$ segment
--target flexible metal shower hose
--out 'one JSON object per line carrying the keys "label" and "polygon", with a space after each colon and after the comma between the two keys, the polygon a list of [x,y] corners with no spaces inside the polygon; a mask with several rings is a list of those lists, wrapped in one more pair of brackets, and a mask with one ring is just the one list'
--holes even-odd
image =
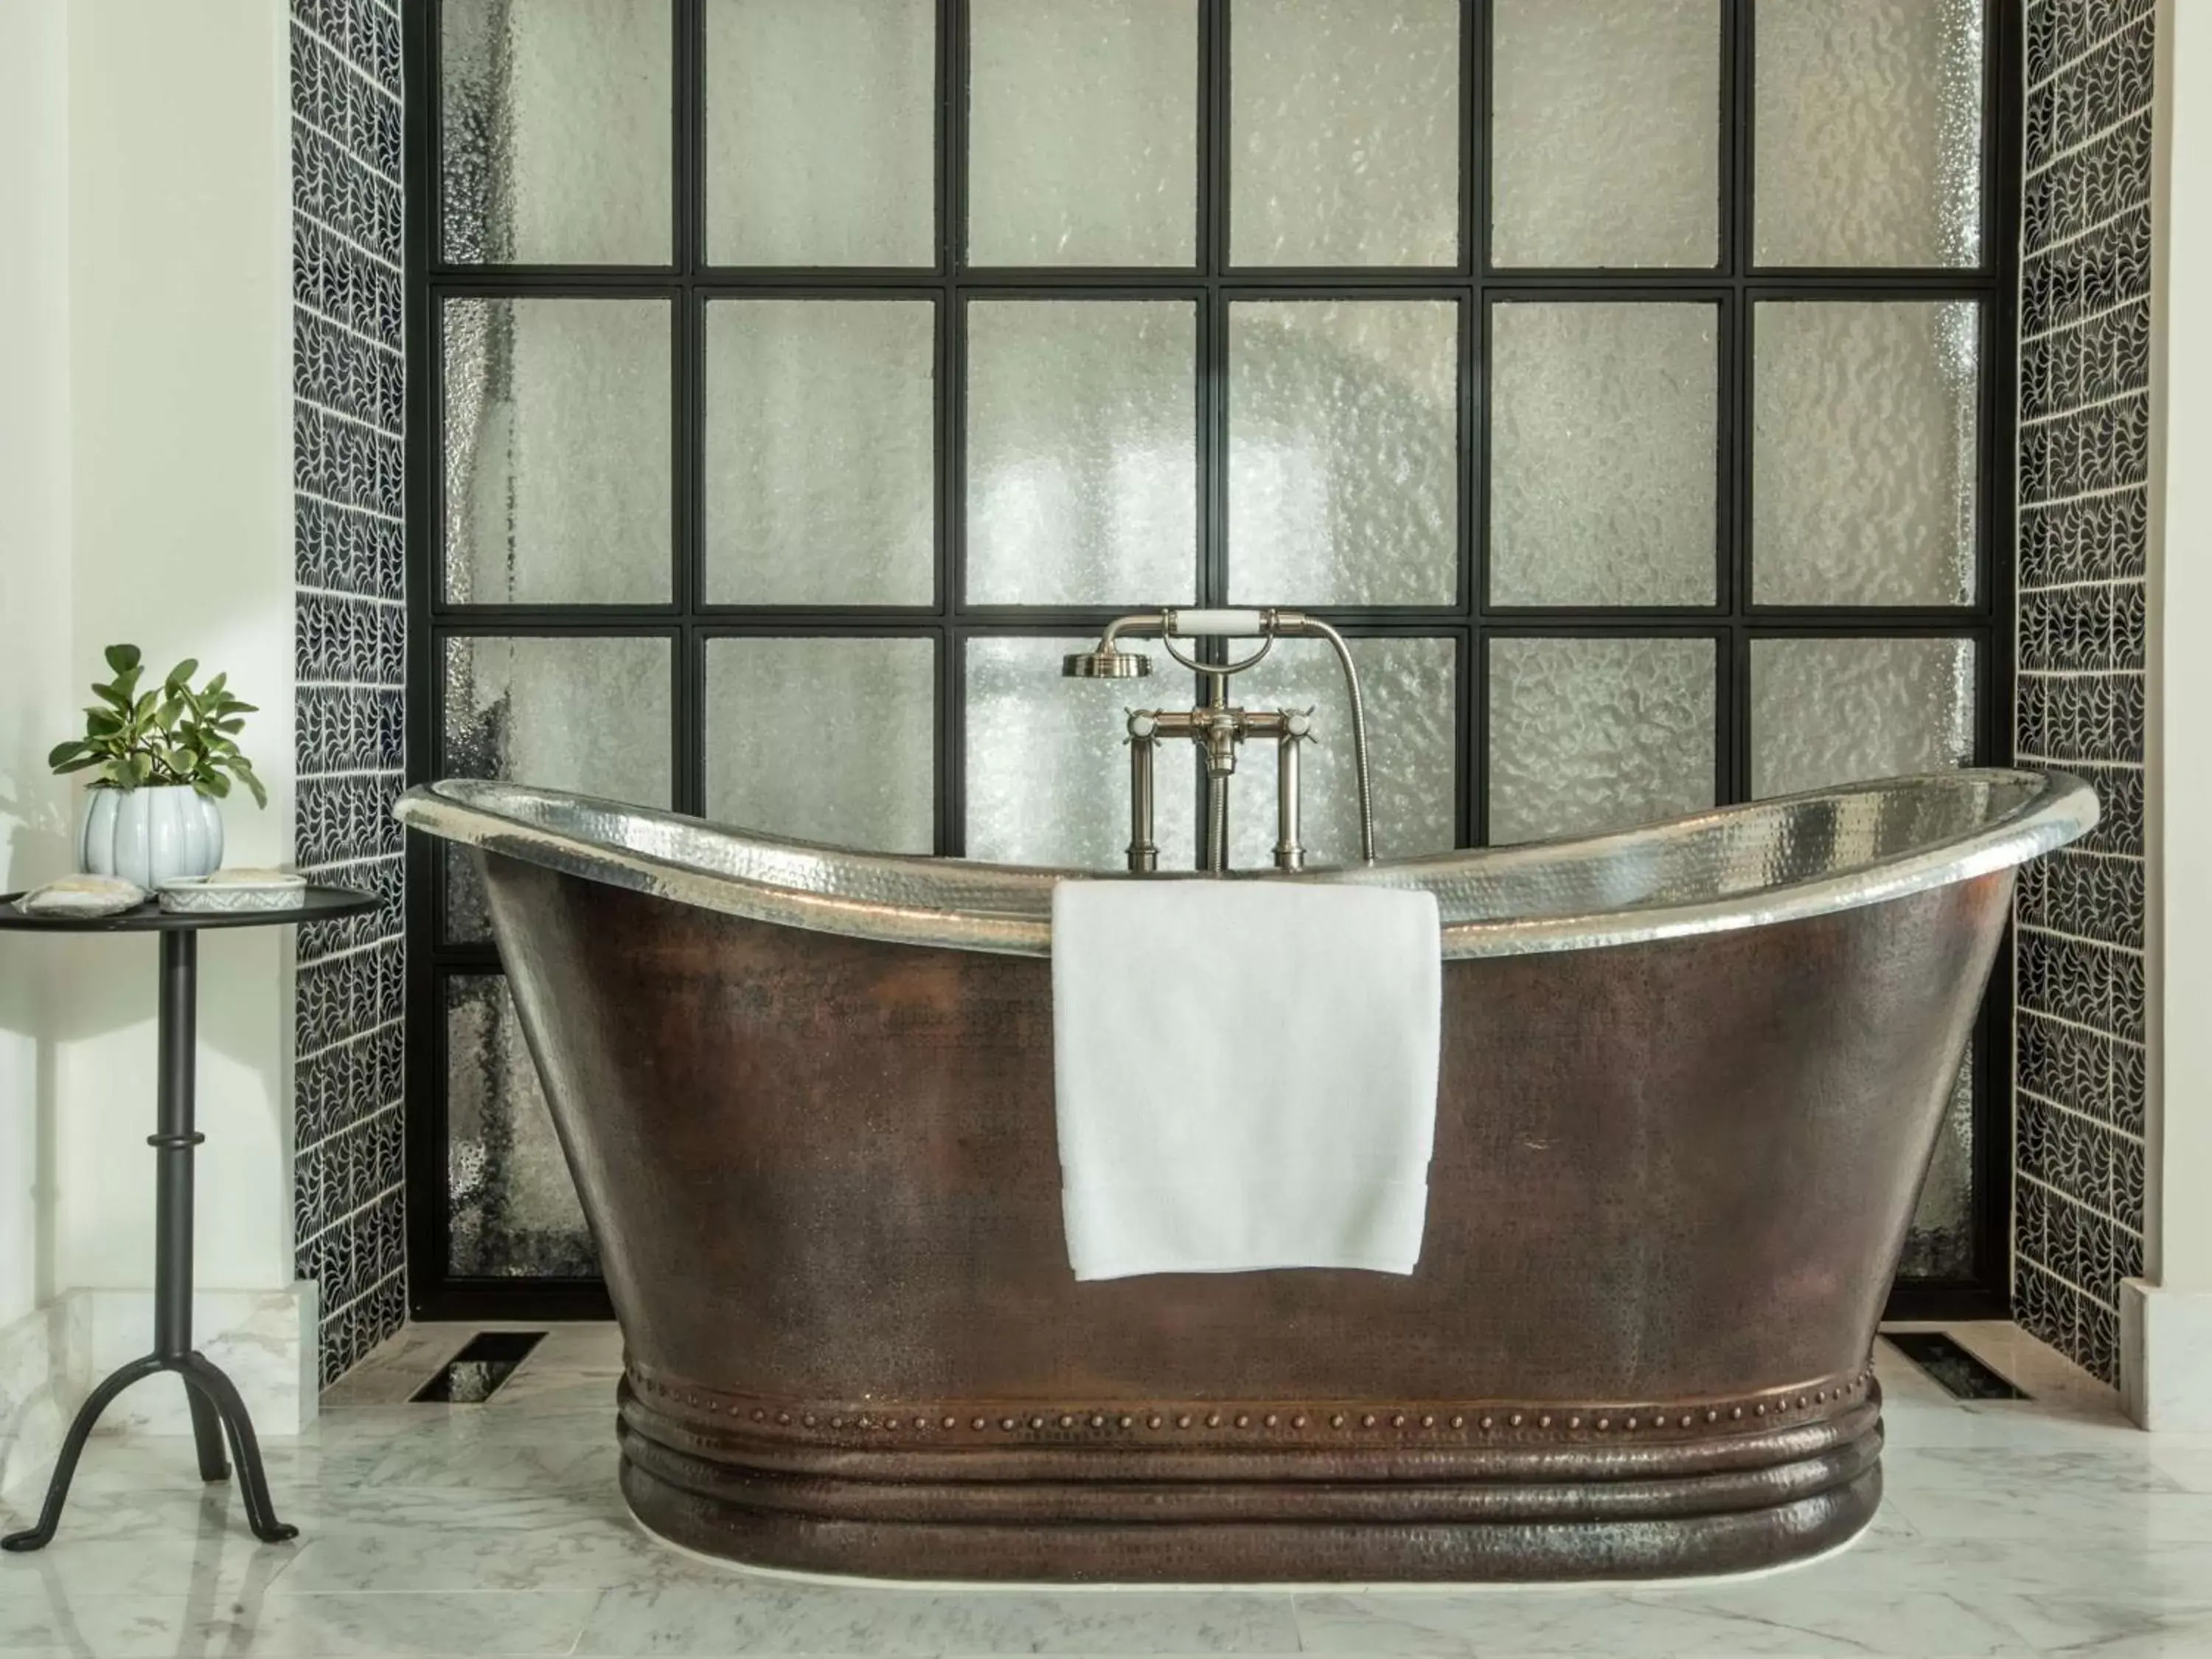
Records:
{"label": "flexible metal shower hose", "polygon": [[1328,640],[1339,658],[1346,683],[1352,717],[1354,760],[1360,827],[1362,862],[1371,866],[1376,861],[1368,752],[1363,697],[1358,676],[1346,641],[1330,624],[1309,616],[1305,620],[1310,629]]}

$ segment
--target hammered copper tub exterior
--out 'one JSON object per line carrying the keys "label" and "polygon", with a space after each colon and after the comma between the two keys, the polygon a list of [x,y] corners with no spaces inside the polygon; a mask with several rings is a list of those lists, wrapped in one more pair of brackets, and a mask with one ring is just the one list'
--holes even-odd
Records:
{"label": "hammered copper tub exterior", "polygon": [[1863,1528],[1879,1500],[1881,1428],[1868,1358],[1879,1313],[2008,908],[2010,864],[1882,900],[1722,932],[1447,962],[1441,1085],[1426,1238],[1413,1276],[1316,1270],[1075,1282],[1066,1262],[1054,1126],[1048,960],[825,933],[726,913],[493,850],[481,854],[502,955],[601,1255],[629,1352],[619,1413],[624,1494],[648,1528],[690,1547],[772,1566],[933,1578],[1183,1580],[1547,1579],[1669,1575],[1760,1567],[1817,1553]]}

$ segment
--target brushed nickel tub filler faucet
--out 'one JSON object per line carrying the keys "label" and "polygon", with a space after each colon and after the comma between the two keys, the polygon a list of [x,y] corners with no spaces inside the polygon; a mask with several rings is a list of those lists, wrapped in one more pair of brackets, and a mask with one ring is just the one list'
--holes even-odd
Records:
{"label": "brushed nickel tub filler faucet", "polygon": [[[1067,678],[1118,680],[1146,677],[1152,672],[1151,657],[1122,647],[1122,635],[1156,635],[1174,661],[1205,677],[1206,701],[1189,709],[1131,709],[1126,716],[1131,769],[1131,837],[1127,856],[1131,872],[1157,871],[1159,852],[1154,839],[1154,767],[1156,749],[1161,738],[1189,738],[1203,757],[1206,805],[1199,868],[1219,873],[1228,869],[1229,784],[1236,770],[1238,747],[1249,738],[1273,738],[1278,750],[1277,838],[1272,862],[1280,871],[1303,870],[1306,854],[1300,838],[1300,747],[1315,739],[1312,708],[1246,709],[1228,705],[1227,680],[1267,658],[1279,637],[1310,637],[1327,641],[1336,657],[1347,685],[1363,864],[1376,862],[1364,705],[1357,672],[1345,640],[1333,626],[1305,613],[1281,609],[1166,609],[1121,616],[1109,623],[1094,649],[1066,656],[1062,672]],[[1176,649],[1176,639],[1259,639],[1259,648],[1240,660],[1217,664],[1200,661]]]}

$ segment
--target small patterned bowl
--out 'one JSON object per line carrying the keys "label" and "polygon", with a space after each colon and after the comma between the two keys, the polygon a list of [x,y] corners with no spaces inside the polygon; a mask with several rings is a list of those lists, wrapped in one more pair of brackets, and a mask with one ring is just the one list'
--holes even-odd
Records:
{"label": "small patterned bowl", "polygon": [[176,878],[160,884],[160,903],[164,911],[188,914],[234,913],[284,909],[301,903],[307,882],[303,876],[271,870],[222,870],[204,877]]}

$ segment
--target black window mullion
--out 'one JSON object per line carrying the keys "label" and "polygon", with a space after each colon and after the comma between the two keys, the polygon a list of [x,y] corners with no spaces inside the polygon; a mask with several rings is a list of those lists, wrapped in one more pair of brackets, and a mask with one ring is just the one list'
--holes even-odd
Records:
{"label": "black window mullion", "polygon": [[1490,314],[1485,274],[1491,269],[1492,70],[1491,0],[1466,0],[1462,10],[1462,258],[1465,278],[1458,355],[1461,381],[1458,473],[1461,497],[1456,670],[1455,821],[1461,845],[1482,845],[1486,838],[1488,772],[1486,655],[1483,631],[1488,601],[1488,527]]}
{"label": "black window mullion", "polygon": [[1460,46],[1458,134],[1458,272],[1470,282],[1486,265],[1488,254],[1489,145],[1487,142],[1488,0],[1462,0],[1459,21]]}
{"label": "black window mullion", "polygon": [[674,303],[673,443],[672,477],[675,517],[673,541],[680,630],[674,652],[678,675],[672,709],[676,760],[672,778],[675,811],[703,812],[703,702],[697,635],[699,599],[703,589],[704,320],[695,288],[687,281]]}
{"label": "black window mullion", "polygon": [[674,268],[687,276],[696,274],[704,263],[705,185],[704,152],[706,40],[703,0],[672,0],[673,55],[672,61],[672,185],[674,200],[672,229]]}
{"label": "black window mullion", "polygon": [[965,465],[966,315],[960,280],[965,271],[969,187],[967,131],[969,103],[971,24],[967,0],[939,0],[938,13],[939,96],[937,102],[935,179],[938,192],[938,381],[936,403],[938,612],[937,832],[939,854],[957,857],[965,852]]}
{"label": "black window mullion", "polygon": [[675,304],[676,359],[671,400],[676,412],[672,477],[676,505],[676,592],[682,625],[673,647],[675,681],[672,706],[675,764],[672,777],[675,811],[703,814],[706,772],[703,647],[696,623],[705,589],[704,453],[706,422],[705,317],[696,277],[704,260],[705,180],[704,143],[705,22],[702,0],[673,0],[672,121],[673,258],[680,285]]}
{"label": "black window mullion", "polygon": [[1742,635],[1732,627],[1723,627],[1714,635],[1716,725],[1713,761],[1713,799],[1716,806],[1730,801],[1742,763],[1747,722],[1731,718],[1731,713],[1741,702],[1747,708],[1747,693],[1743,680]]}
{"label": "black window mullion", "polygon": [[1201,606],[1226,605],[1228,570],[1229,319],[1222,278],[1227,265],[1231,195],[1230,112],[1230,0],[1198,0],[1200,23],[1200,167],[1198,192],[1201,218],[1198,257],[1203,287],[1200,333],[1198,443],[1200,473],[1197,594]]}
{"label": "black window mullion", "polygon": [[[441,258],[432,240],[442,234],[434,205],[441,176],[439,100],[421,90],[440,86],[434,9],[421,4],[402,8],[404,84],[417,90],[401,103],[405,141],[404,340],[406,376],[404,494],[407,628],[404,766],[410,787],[434,780],[433,747],[439,728],[438,676],[422,661],[430,638],[430,593],[443,560],[435,532],[436,498],[429,480],[441,451],[440,401],[434,381],[435,301],[423,274]],[[447,1179],[448,1125],[440,986],[428,945],[437,938],[440,854],[434,838],[414,834],[404,840],[404,1187],[409,1315],[419,1318],[435,1315],[432,1287],[443,1283],[450,1257],[450,1211]]]}
{"label": "black window mullion", "polygon": [[1489,505],[1492,400],[1490,380],[1493,181],[1492,163],[1494,100],[1493,8],[1491,0],[1471,0],[1462,15],[1473,100],[1462,166],[1474,196],[1464,221],[1468,226],[1467,309],[1459,354],[1467,389],[1462,399],[1462,493],[1464,497],[1460,608],[1466,631],[1460,670],[1462,678],[1458,816],[1466,845],[1488,844],[1490,766],[1489,629],[1491,622]]}
{"label": "black window mullion", "polygon": [[1720,711],[1723,729],[1719,744],[1725,761],[1717,804],[1735,804],[1749,799],[1749,694],[1747,614],[1752,585],[1751,551],[1754,423],[1753,413],[1753,307],[1738,269],[1726,309],[1723,428],[1726,447],[1723,477],[1725,499],[1723,599],[1729,625],[1724,650],[1735,666],[1731,696]]}
{"label": "black window mullion", "polygon": [[940,303],[939,328],[944,371],[939,400],[940,505],[939,691],[943,728],[939,739],[945,763],[940,775],[940,848],[951,856],[965,851],[964,649],[971,629],[965,598],[965,483],[966,306],[957,289],[948,283]]}
{"label": "black window mullion", "polygon": [[1229,469],[1231,392],[1229,372],[1231,325],[1229,294],[1217,279],[1210,282],[1203,307],[1206,317],[1201,340],[1202,350],[1200,443],[1203,478],[1201,502],[1199,597],[1202,606],[1225,606],[1229,590],[1229,538],[1230,535]]}
{"label": "black window mullion", "polygon": [[1720,649],[1729,665],[1726,702],[1720,706],[1718,805],[1734,804],[1750,799],[1750,702],[1749,635],[1746,623],[1751,586],[1750,531],[1753,495],[1753,308],[1745,283],[1753,264],[1755,209],[1754,127],[1755,73],[1753,0],[1723,0],[1722,94],[1723,103],[1721,218],[1722,264],[1729,283],[1723,429],[1727,434],[1725,541],[1723,600],[1729,623]]}
{"label": "black window mullion", "polygon": [[696,626],[688,622],[679,628],[671,641],[672,805],[674,811],[703,815],[705,757],[704,673],[702,641]]}

